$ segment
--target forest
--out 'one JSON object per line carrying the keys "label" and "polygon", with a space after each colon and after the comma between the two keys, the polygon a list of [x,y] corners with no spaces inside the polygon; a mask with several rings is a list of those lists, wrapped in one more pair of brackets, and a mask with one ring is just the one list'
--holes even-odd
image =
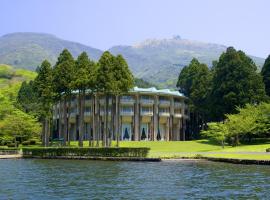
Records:
{"label": "forest", "polygon": [[243,51],[237,51],[232,47],[228,47],[226,52],[222,53],[217,61],[213,61],[213,65],[211,68],[194,58],[180,73],[178,79],[177,86],[185,95],[189,97],[189,103],[191,112],[190,117],[189,129],[190,139],[202,137],[208,137],[217,141],[224,145],[225,142],[231,145],[239,145],[241,142],[250,141],[254,138],[264,138],[269,137],[270,103],[269,105],[270,85],[270,55],[266,60],[260,72],[251,58],[246,55]]}

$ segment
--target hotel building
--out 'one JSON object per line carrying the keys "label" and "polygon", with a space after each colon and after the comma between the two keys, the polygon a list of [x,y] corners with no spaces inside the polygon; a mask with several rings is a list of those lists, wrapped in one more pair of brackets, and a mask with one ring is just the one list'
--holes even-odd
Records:
{"label": "hotel building", "polygon": [[[148,140],[160,140],[171,141],[186,140],[186,128],[187,120],[189,120],[189,112],[186,102],[187,98],[179,92],[166,89],[159,90],[155,88],[142,88],[134,87],[130,92],[118,97],[116,101],[112,101],[109,97],[108,114],[109,112],[109,130],[115,129],[114,130],[119,133],[119,140],[131,140],[135,141]],[[85,124],[84,139],[88,141],[90,137],[96,139],[99,137],[101,141],[104,130],[105,110],[105,97],[101,94],[89,95],[88,93],[85,98],[85,103],[84,120]],[[69,115],[68,124],[70,132],[68,136],[70,140],[78,140],[79,136],[78,127],[79,129],[79,117],[78,98],[76,93],[74,93],[68,108]],[[59,137],[58,132],[60,126],[63,126],[63,119],[59,120],[60,108],[60,103],[54,106],[53,112],[54,132],[54,137]],[[111,138],[115,140],[117,136],[111,134]],[[116,114],[111,116],[112,112]]]}

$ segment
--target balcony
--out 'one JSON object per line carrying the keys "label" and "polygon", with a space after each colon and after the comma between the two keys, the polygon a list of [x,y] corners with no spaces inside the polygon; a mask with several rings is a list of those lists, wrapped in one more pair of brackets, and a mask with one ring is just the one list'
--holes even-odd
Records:
{"label": "balcony", "polygon": [[132,111],[126,111],[122,110],[120,113],[121,116],[133,116],[134,114],[134,112]]}
{"label": "balcony", "polygon": [[132,97],[126,97],[124,96],[120,98],[120,103],[123,105],[132,105],[136,102],[135,101]]}
{"label": "balcony", "polygon": [[174,117],[177,118],[181,118],[182,117],[182,113],[176,112],[175,114],[174,112]]}
{"label": "balcony", "polygon": [[[100,113],[100,115],[103,115],[101,116],[105,115],[105,114],[104,110],[101,110]],[[111,111],[108,111],[108,115],[111,115]]]}
{"label": "balcony", "polygon": [[147,99],[141,98],[140,101],[141,104],[144,105],[153,105],[154,104],[154,100],[152,99]]}
{"label": "balcony", "polygon": [[[105,105],[105,101],[106,102],[104,98],[102,99],[100,99],[100,103],[101,105]],[[113,104],[112,103],[112,99],[109,99],[109,105]]]}
{"label": "balcony", "polygon": [[71,118],[75,118],[77,114],[76,112],[72,112],[71,114],[70,112],[70,116]]}
{"label": "balcony", "polygon": [[91,112],[89,111],[85,111],[84,114],[84,116],[91,116]]}
{"label": "balcony", "polygon": [[182,103],[180,102],[174,102],[174,107],[178,108],[182,107]]}
{"label": "balcony", "polygon": [[159,100],[159,106],[162,107],[169,107],[170,105],[170,100]]}
{"label": "balcony", "polygon": [[170,113],[167,111],[163,111],[165,112],[159,112],[159,116],[168,117],[170,116]]}
{"label": "balcony", "polygon": [[71,100],[71,107],[76,107],[77,105],[77,101],[73,100],[72,102]]}
{"label": "balcony", "polygon": [[90,106],[92,102],[92,100],[90,99],[86,99],[85,101],[85,105],[86,105]]}
{"label": "balcony", "polygon": [[140,114],[142,116],[153,116],[153,111],[144,111],[142,110]]}

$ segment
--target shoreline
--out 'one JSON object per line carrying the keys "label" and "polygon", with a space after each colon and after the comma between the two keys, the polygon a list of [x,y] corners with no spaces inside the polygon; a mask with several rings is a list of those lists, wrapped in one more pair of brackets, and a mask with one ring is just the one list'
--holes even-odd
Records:
{"label": "shoreline", "polygon": [[178,161],[183,162],[206,161],[219,162],[235,164],[252,165],[270,165],[270,160],[259,160],[245,159],[229,158],[225,158],[203,157],[197,157],[199,158],[191,157],[182,157],[176,158],[178,157],[170,158],[160,158],[128,157],[100,157],[78,156],[48,156],[44,157],[34,156],[24,156],[21,154],[14,154],[10,155],[0,155],[0,160],[3,159],[52,159],[73,160],[87,160],[108,161],[122,161],[143,162],[167,162],[171,161],[176,162]]}

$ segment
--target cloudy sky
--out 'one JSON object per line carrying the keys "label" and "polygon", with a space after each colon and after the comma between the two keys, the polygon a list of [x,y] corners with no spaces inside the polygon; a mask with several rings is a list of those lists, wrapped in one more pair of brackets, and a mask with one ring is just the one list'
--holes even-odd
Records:
{"label": "cloudy sky", "polygon": [[194,40],[223,44],[229,46],[233,46],[255,56],[266,57],[270,52],[270,28],[269,24],[270,16],[270,1],[266,0],[175,0],[24,0],[1,0],[0,3],[1,12],[0,17],[0,35],[15,32],[39,32],[50,33],[64,39],[75,41],[104,50],[114,45],[119,45],[124,44],[131,45],[149,38],[169,38],[175,35],[179,35],[183,38]]}

